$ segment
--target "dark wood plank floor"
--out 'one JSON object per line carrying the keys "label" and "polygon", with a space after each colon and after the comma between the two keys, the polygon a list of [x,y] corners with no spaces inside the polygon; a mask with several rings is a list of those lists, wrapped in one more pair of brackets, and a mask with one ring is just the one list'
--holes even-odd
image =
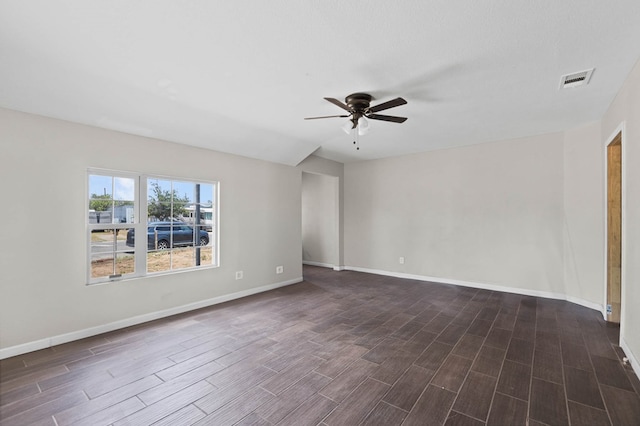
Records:
{"label": "dark wood plank floor", "polygon": [[640,383],[632,370],[621,363],[622,351],[617,345],[619,329],[605,324],[598,312],[567,302],[474,289],[305,266],[305,281],[299,284],[201,310],[43,350],[1,361],[0,422],[3,426],[18,425],[248,425],[634,425],[640,424]]}

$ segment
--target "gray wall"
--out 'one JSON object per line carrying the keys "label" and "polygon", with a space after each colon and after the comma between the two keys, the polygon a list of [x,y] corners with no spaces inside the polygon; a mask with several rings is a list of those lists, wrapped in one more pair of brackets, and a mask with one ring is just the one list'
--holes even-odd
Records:
{"label": "gray wall", "polygon": [[[561,134],[506,141],[387,159],[345,165],[345,229],[346,265],[437,278],[559,293],[563,291],[563,146]],[[399,257],[405,257],[405,264],[399,264]]]}
{"label": "gray wall", "polygon": [[564,288],[563,293],[604,306],[604,269],[605,243],[604,239],[605,229],[605,196],[604,150],[600,135],[600,122],[596,122],[565,132],[564,138]]}
{"label": "gray wall", "polygon": [[[0,311],[0,349],[36,342],[40,344],[52,337],[71,335],[76,337],[88,330],[99,330],[110,324],[125,324],[132,319],[140,319],[217,298],[301,280],[301,171],[295,168],[76,124],[0,109],[0,126],[4,150],[0,158],[0,174],[3,184],[0,257],[1,284]],[[90,167],[220,181],[220,267],[216,268],[91,286],[86,285],[87,250],[86,217],[86,173]],[[235,271],[244,271],[244,279],[235,281]],[[284,273],[276,275],[275,267],[284,265]]]}

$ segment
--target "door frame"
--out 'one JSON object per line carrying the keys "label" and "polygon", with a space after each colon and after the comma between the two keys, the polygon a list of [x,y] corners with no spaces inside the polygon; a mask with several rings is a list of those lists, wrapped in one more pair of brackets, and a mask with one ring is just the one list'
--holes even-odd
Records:
{"label": "door frame", "polygon": [[620,292],[621,296],[620,317],[620,339],[624,334],[625,297],[626,279],[625,275],[626,255],[625,229],[626,229],[626,156],[626,139],[625,122],[621,122],[607,139],[605,139],[603,148],[604,174],[604,280],[604,299],[602,314],[605,321],[607,321],[608,281],[608,218],[609,214],[608,197],[608,148],[616,139],[620,133],[621,153],[621,263]]}

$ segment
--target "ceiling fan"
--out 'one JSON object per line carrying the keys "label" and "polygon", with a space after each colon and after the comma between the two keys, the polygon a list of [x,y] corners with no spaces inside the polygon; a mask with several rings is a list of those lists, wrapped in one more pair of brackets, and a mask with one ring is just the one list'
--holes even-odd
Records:
{"label": "ceiling fan", "polygon": [[403,123],[408,118],[395,116],[375,114],[380,111],[407,104],[406,100],[400,97],[391,100],[374,106],[369,106],[373,96],[365,93],[354,93],[346,97],[344,103],[335,98],[325,97],[324,99],[350,113],[345,115],[337,115],[313,117],[308,117],[304,120],[331,118],[349,118],[352,124],[351,129],[356,129],[361,118],[393,122],[398,123]]}

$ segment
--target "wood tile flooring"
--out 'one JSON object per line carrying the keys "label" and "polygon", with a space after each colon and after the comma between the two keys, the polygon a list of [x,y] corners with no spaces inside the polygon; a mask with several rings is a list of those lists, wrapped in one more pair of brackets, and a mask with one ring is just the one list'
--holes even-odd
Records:
{"label": "wood tile flooring", "polygon": [[496,292],[305,266],[305,282],[220,305],[0,361],[0,425],[28,425],[292,425],[640,425],[640,382],[631,369],[620,362],[623,352],[617,345],[619,329],[605,324],[598,312],[567,302]]}

